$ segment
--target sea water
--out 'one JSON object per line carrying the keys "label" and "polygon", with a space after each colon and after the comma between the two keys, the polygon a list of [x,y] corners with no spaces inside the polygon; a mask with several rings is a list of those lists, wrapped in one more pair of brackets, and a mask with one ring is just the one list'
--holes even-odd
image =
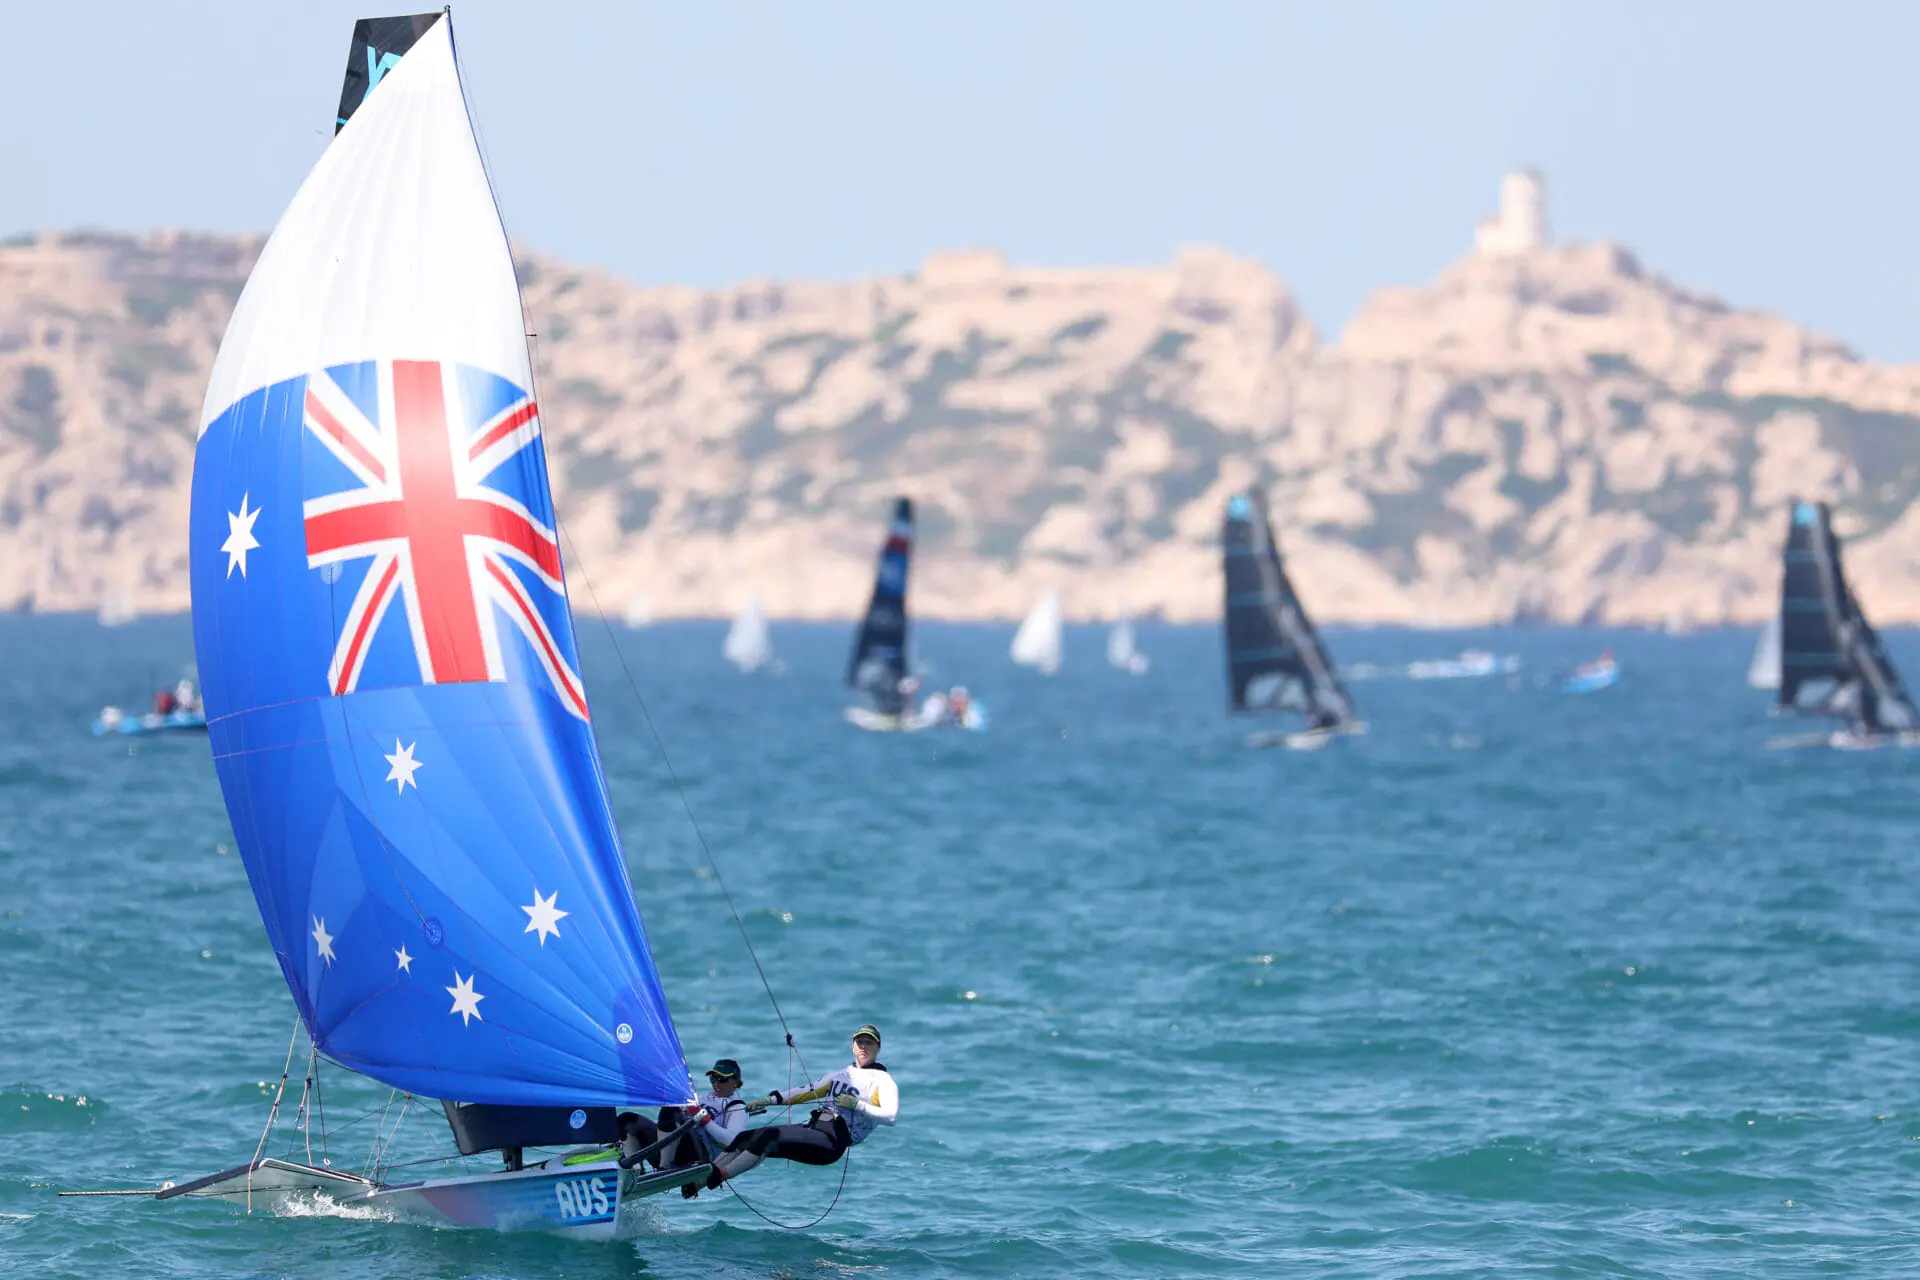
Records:
{"label": "sea water", "polygon": [[[1225,715],[1217,628],[1138,627],[1153,670],[1139,679],[1105,665],[1103,629],[1069,628],[1063,673],[1049,681],[1007,662],[1008,627],[920,627],[929,686],[965,682],[993,713],[990,733],[866,734],[840,722],[848,628],[773,625],[786,674],[744,678],[721,659],[722,623],[582,632],[596,724],[651,944],[692,1064],[736,1056],[755,1095],[798,1073],[700,842],[710,847],[808,1068],[843,1066],[854,1026],[879,1023],[902,1117],[831,1170],[768,1164],[729,1191],[655,1201],[609,1246],[372,1220],[313,1205],[281,1217],[208,1202],[56,1198],[61,1189],[153,1187],[245,1162],[258,1144],[295,1022],[228,828],[205,737],[92,739],[98,706],[172,682],[192,653],[184,619],[105,630],[72,618],[1,620],[0,861],[0,1274],[82,1277],[995,1276],[1906,1276],[1918,1273],[1920,889],[1920,753],[1766,749],[1792,726],[1743,685],[1752,634],[1333,632],[1338,659],[1391,665],[1479,646],[1524,658],[1518,679],[1354,682],[1369,733],[1311,754],[1245,749],[1250,722]],[[388,1091],[327,1068],[312,1155],[353,1168],[368,1156]],[[1616,689],[1567,697],[1542,680],[1609,645],[1624,664]],[[414,1111],[395,1152],[444,1144],[444,1124]],[[268,1147],[306,1157],[304,1135],[283,1125]],[[282,1122],[296,1110],[305,1062],[296,1052]],[[1920,670],[1914,642],[1894,636],[1895,659]]]}

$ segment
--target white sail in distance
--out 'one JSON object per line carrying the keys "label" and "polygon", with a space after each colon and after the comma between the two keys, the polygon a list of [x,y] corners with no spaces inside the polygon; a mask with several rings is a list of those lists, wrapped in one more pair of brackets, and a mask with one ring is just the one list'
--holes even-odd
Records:
{"label": "white sail in distance", "polygon": [[1778,690],[1781,682],[1782,625],[1780,613],[1776,612],[1763,629],[1755,647],[1747,678],[1748,687],[1763,690]]}
{"label": "white sail in distance", "polygon": [[745,604],[734,619],[723,646],[723,656],[744,673],[752,673],[771,661],[773,653],[769,634],[758,593],[749,596]]}
{"label": "white sail in distance", "polygon": [[1061,662],[1062,623],[1060,598],[1058,590],[1049,590],[1039,599],[1018,630],[1010,648],[1010,655],[1014,662],[1050,676],[1058,672]]}
{"label": "white sail in distance", "polygon": [[1150,668],[1150,659],[1136,648],[1133,623],[1128,619],[1122,618],[1113,625],[1108,635],[1107,654],[1110,665],[1135,675],[1142,675]]}

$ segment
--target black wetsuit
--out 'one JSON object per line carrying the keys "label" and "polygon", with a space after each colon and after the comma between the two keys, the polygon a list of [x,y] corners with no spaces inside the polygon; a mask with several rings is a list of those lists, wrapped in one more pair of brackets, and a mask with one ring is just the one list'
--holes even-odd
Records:
{"label": "black wetsuit", "polygon": [[809,1123],[766,1126],[750,1130],[730,1144],[729,1151],[747,1151],[760,1156],[784,1159],[815,1166],[831,1165],[839,1160],[853,1142],[846,1123],[836,1107],[824,1107],[815,1111]]}

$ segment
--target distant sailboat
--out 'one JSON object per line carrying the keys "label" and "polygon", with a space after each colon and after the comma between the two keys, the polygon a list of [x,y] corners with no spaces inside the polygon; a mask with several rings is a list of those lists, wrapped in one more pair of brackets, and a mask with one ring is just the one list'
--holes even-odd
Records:
{"label": "distant sailboat", "polygon": [[1247,739],[1249,745],[1309,749],[1321,746],[1336,735],[1365,732],[1322,641],[1305,612],[1286,573],[1271,531],[1264,503],[1258,495],[1241,494],[1229,500],[1223,532],[1223,562],[1225,586],[1225,632],[1231,710],[1238,711],[1296,711],[1307,718],[1306,730],[1289,733],[1255,733]]}
{"label": "distant sailboat", "polygon": [[735,617],[723,644],[723,657],[744,673],[752,673],[775,662],[769,633],[758,594],[753,592]]}
{"label": "distant sailboat", "polygon": [[1853,748],[1914,741],[1920,723],[1912,699],[1847,582],[1827,503],[1795,502],[1783,554],[1780,678],[1776,703],[1781,710],[1840,718],[1846,726],[1828,739],[1833,746]]}
{"label": "distant sailboat", "polygon": [[860,728],[879,731],[897,731],[909,727],[908,705],[911,689],[907,679],[908,628],[907,591],[914,525],[911,499],[900,497],[895,503],[876,567],[869,604],[859,624],[844,683],[870,699],[872,706],[853,706],[846,709],[843,717]]}
{"label": "distant sailboat", "polygon": [[1010,645],[1010,656],[1016,664],[1027,667],[1047,676],[1057,674],[1061,664],[1062,632],[1061,602],[1058,590],[1050,589],[1041,596],[1023,622]]}
{"label": "distant sailboat", "polygon": [[[335,141],[324,151],[259,255],[214,362],[195,452],[189,556],[195,641],[218,776],[270,946],[318,1065],[321,1059],[390,1086],[399,1116],[437,1098],[459,1153],[500,1152],[504,1169],[393,1169],[382,1131],[362,1168],[274,1154],[158,1193],[280,1205],[295,1196],[334,1198],[380,1218],[404,1215],[452,1225],[542,1229],[606,1240],[629,1202],[706,1178],[706,1163],[654,1170],[616,1148],[619,1110],[691,1103],[689,1070],[633,894],[581,677],[513,260],[470,120],[447,13],[359,22]],[[303,1095],[297,1113],[311,1125],[324,1117]],[[549,1158],[529,1154],[537,1145],[575,1148]]]}
{"label": "distant sailboat", "polygon": [[1145,674],[1150,668],[1150,659],[1137,649],[1133,624],[1130,620],[1123,618],[1114,624],[1109,633],[1107,647],[1107,658],[1111,666],[1137,676]]}
{"label": "distant sailboat", "polygon": [[622,618],[624,625],[631,629],[644,629],[653,623],[653,615],[651,598],[645,594],[637,594],[629,601]]}
{"label": "distant sailboat", "polygon": [[107,596],[98,609],[97,620],[102,627],[112,628],[122,626],[138,619],[141,614],[131,591],[117,590]]}
{"label": "distant sailboat", "polygon": [[1782,629],[1781,614],[1777,609],[1762,629],[1754,650],[1747,677],[1749,687],[1761,690],[1779,690],[1781,682]]}

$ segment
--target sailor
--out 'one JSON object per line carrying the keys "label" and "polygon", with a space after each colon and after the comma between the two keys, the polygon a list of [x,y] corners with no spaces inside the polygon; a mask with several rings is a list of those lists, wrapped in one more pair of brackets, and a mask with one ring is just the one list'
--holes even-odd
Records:
{"label": "sailor", "polygon": [[965,686],[956,685],[949,690],[946,701],[948,722],[954,725],[966,726],[969,707],[970,696]]}
{"label": "sailor", "polygon": [[[671,1156],[655,1150],[648,1158],[655,1168],[686,1166],[710,1159],[726,1149],[747,1127],[747,1102],[735,1096],[743,1080],[737,1061],[722,1057],[707,1072],[711,1090],[698,1096],[689,1118],[686,1109],[676,1105],[661,1108],[656,1121],[628,1111],[618,1117],[621,1153],[627,1157],[658,1143],[663,1135],[679,1128],[691,1117],[696,1127],[674,1144]],[[683,1195],[691,1198],[698,1190],[683,1187]]]}
{"label": "sailor", "polygon": [[163,689],[155,693],[154,700],[154,709],[157,714],[165,716],[173,713],[177,707],[177,700],[173,690]]}
{"label": "sailor", "polygon": [[[736,1096],[743,1080],[739,1064],[731,1058],[721,1058],[706,1072],[711,1090],[701,1095],[694,1109],[695,1129],[676,1144],[672,1159],[673,1166],[683,1166],[713,1159],[723,1152],[746,1130],[748,1122],[747,1101]],[[662,1108],[659,1118],[660,1128],[667,1130],[679,1127],[683,1119],[681,1107]],[[689,1183],[681,1187],[683,1197],[692,1198],[698,1194],[699,1184]]]}
{"label": "sailor", "polygon": [[823,1167],[839,1161],[849,1147],[865,1140],[877,1125],[894,1125],[898,1114],[898,1091],[886,1067],[877,1060],[881,1044],[880,1032],[871,1023],[859,1027],[852,1036],[853,1064],[791,1095],[777,1091],[746,1105],[749,1114],[757,1114],[768,1106],[786,1106],[823,1099],[827,1104],[815,1110],[809,1123],[768,1126],[749,1130],[714,1160],[714,1171],[707,1181],[709,1188],[750,1169],[769,1156]]}

